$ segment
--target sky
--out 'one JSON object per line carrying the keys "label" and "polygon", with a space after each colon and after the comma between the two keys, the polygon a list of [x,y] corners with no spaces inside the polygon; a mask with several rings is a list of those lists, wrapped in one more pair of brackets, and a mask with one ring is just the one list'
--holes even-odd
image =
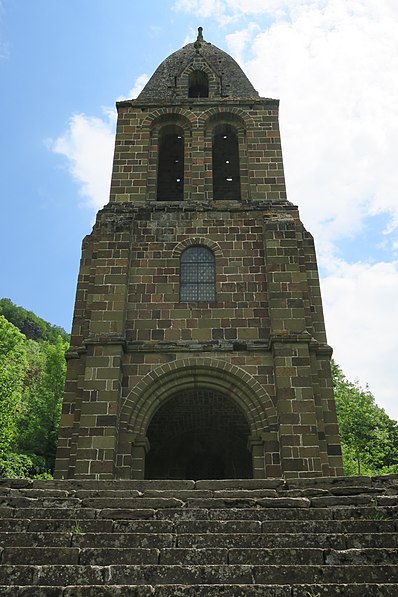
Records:
{"label": "sky", "polygon": [[0,178],[1,184],[0,297],[6,297],[53,324],[60,325],[70,332],[82,238],[90,232],[97,212],[108,200],[115,122],[115,100],[135,97],[161,61],[174,51],[195,40],[198,26],[204,26],[204,38],[235,57],[261,96],[280,99],[280,122],[288,199],[299,207],[302,221],[315,238],[328,338],[338,364],[349,379],[369,387],[379,405],[398,420],[398,4],[397,0],[150,0],[146,2],[127,0],[0,0]]}

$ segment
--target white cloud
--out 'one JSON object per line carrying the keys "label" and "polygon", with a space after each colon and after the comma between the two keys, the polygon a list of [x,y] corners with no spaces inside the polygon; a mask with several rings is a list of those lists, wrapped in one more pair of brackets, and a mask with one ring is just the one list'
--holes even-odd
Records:
{"label": "white cloud", "polygon": [[[391,214],[391,226],[398,225],[398,208],[396,185],[395,157],[398,153],[398,79],[395,74],[398,70],[398,21],[390,19],[390,11],[381,11],[382,1],[378,6],[371,0],[360,2],[332,0],[327,2],[297,3],[293,20],[281,20],[252,37],[251,57],[243,67],[262,95],[281,98],[281,122],[289,196],[292,201],[299,204],[304,219],[314,231],[329,239],[347,236],[360,229],[366,216],[385,211]],[[249,29],[245,28],[241,35],[246,39]]]}
{"label": "white cloud", "polygon": [[358,378],[363,388],[367,382],[379,405],[385,408],[388,414],[398,420],[398,408],[396,380],[397,376],[396,360],[398,331],[398,310],[397,306],[398,286],[398,262],[370,264],[357,263],[350,265],[340,260],[329,264],[330,270],[322,281],[322,292],[328,336],[328,340],[334,349],[334,357],[348,378],[353,379]]}
{"label": "white cloud", "polygon": [[[114,108],[102,107],[103,118],[94,117],[83,114],[74,114],[69,120],[67,130],[56,139],[49,142],[50,149],[54,152],[67,157],[67,166],[70,173],[79,185],[79,193],[84,197],[86,205],[97,210],[101,208],[108,202],[113,158],[115,128],[117,115]],[[117,100],[136,98],[149,79],[148,75],[144,73],[137,77],[133,87],[126,96],[121,96]]]}
{"label": "white cloud", "polygon": [[206,18],[208,17],[217,18],[221,17],[225,12],[224,0],[177,0],[174,5],[174,9],[178,11],[192,12],[194,14],[201,17]]}
{"label": "white cloud", "polygon": [[[220,24],[225,25],[238,20],[240,16],[245,15],[271,14],[275,17],[283,13],[289,0],[176,0],[174,4],[175,10],[190,12],[199,17],[206,18],[211,18],[217,20]],[[291,5],[295,4],[294,0],[291,0]]]}
{"label": "white cloud", "polygon": [[258,24],[251,22],[246,29],[241,30],[230,34],[226,36],[227,43],[231,53],[235,58],[238,62],[242,63],[244,54],[246,52],[248,44],[250,44],[252,40],[254,35],[258,32],[260,28]]}
{"label": "white cloud", "polygon": [[122,96],[118,97],[118,101],[125,99],[129,99],[136,98],[142,90],[148,81],[150,77],[145,73],[143,73],[136,78],[134,85],[130,90],[127,95],[128,96]]}
{"label": "white cloud", "polygon": [[68,161],[68,168],[72,176],[80,184],[80,194],[85,198],[85,202],[92,208],[99,209],[108,202],[114,144],[114,137],[115,115],[113,110],[105,109],[104,119],[78,114],[74,115],[70,118],[67,129],[64,134],[50,143],[52,151],[64,155]]}

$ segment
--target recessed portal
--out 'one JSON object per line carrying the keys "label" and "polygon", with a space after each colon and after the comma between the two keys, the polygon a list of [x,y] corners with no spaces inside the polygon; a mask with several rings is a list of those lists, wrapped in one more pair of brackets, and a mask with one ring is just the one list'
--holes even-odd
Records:
{"label": "recessed portal", "polygon": [[252,478],[251,454],[246,447],[250,431],[244,415],[234,401],[219,393],[203,389],[177,394],[160,407],[153,417],[148,429],[147,435],[150,445],[150,450],[146,459],[146,479],[194,479]]}

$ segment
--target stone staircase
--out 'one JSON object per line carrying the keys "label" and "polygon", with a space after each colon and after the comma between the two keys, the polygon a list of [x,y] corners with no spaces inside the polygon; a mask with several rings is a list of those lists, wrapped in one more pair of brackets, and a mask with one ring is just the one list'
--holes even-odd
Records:
{"label": "stone staircase", "polygon": [[0,596],[53,597],[119,596],[128,597],[247,597],[331,597],[343,595],[351,597],[398,597],[398,474],[384,477],[318,478],[297,480],[143,481],[116,481],[76,480],[54,481],[0,480]]}

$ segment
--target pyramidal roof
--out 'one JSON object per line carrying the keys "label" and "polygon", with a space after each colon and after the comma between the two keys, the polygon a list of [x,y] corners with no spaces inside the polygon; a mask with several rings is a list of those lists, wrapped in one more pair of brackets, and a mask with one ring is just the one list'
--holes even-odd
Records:
{"label": "pyramidal roof", "polygon": [[175,81],[188,66],[200,57],[206,61],[210,67],[220,78],[222,93],[222,97],[235,98],[258,98],[259,95],[241,68],[233,58],[225,52],[203,39],[202,28],[198,27],[198,39],[173,53],[162,62],[139,95],[137,100],[172,100],[175,96]]}

